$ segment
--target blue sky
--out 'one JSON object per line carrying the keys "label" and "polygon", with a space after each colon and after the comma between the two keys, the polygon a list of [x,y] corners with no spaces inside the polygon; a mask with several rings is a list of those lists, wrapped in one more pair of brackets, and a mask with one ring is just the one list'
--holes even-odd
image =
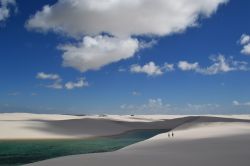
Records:
{"label": "blue sky", "polygon": [[[72,113],[87,114],[105,113],[110,114],[192,114],[225,113],[234,114],[250,112],[250,76],[250,48],[250,31],[249,12],[250,2],[242,0],[220,0],[212,2],[207,0],[203,0],[196,4],[191,0],[181,0],[179,6],[173,2],[160,0],[155,1],[153,5],[147,0],[128,1],[125,3],[119,0],[106,1],[74,0],[45,0],[26,2],[19,0],[0,0],[0,75],[0,112]],[[1,11],[9,10],[7,14],[1,16]]]}

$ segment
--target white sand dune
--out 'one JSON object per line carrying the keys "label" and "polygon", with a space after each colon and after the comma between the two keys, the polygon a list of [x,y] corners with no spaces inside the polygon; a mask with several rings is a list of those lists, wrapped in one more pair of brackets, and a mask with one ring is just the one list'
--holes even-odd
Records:
{"label": "white sand dune", "polygon": [[11,114],[0,114],[0,140],[21,139],[59,139],[82,138],[86,138],[100,136],[113,135],[136,129],[168,129],[173,128],[183,123],[186,119],[173,120],[173,118],[178,117],[178,116],[132,116],[126,115],[122,116],[116,115],[98,116],[100,115],[86,116],[57,115],[36,114],[18,113]]}
{"label": "white sand dune", "polygon": [[249,115],[235,115],[225,116],[221,115],[197,116],[140,115],[132,116],[126,115],[122,116],[114,115],[101,116],[97,115],[89,116],[53,115],[19,114],[0,114],[0,139],[54,139],[77,138],[86,138],[91,137],[117,134],[136,129],[160,129],[173,130],[175,137],[168,138],[168,133],[163,133],[144,141],[113,152],[79,155],[62,157],[30,164],[36,166],[98,166],[102,165],[117,166],[126,166],[130,165],[145,166],[159,165],[181,166],[185,165],[200,166],[209,166],[213,165],[224,166],[248,166],[250,157],[250,120]]}
{"label": "white sand dune", "polygon": [[[181,118],[156,122],[150,122],[151,126],[160,123],[166,125],[173,125],[175,122],[174,132],[175,136],[170,138],[168,137],[168,133],[164,133],[144,141],[124,148],[114,152],[113,152],[79,155],[69,156],[47,160],[31,164],[30,166],[90,166],[98,166],[102,165],[117,166],[126,166],[130,165],[143,166],[160,166],[164,165],[177,166],[189,165],[196,166],[209,166],[213,165],[224,166],[249,166],[250,148],[250,124],[248,120],[242,120],[230,118],[210,117],[187,117],[185,118]],[[132,123],[137,125],[137,123]]]}
{"label": "white sand dune", "polygon": [[[60,115],[32,114],[18,113],[11,114],[0,114],[0,140],[21,139],[57,139],[80,138],[86,138],[100,136],[113,135],[122,133],[128,131],[138,129],[172,129],[185,123],[189,121],[192,121],[197,118],[196,116],[190,117],[181,116],[173,115],[165,115],[161,116],[157,115],[139,115],[135,116],[123,115],[124,116],[114,115],[100,116],[96,115],[90,116],[82,116]],[[215,122],[218,121],[218,117],[214,117]],[[245,119],[240,120],[245,122]],[[204,116],[203,121],[206,120]]]}

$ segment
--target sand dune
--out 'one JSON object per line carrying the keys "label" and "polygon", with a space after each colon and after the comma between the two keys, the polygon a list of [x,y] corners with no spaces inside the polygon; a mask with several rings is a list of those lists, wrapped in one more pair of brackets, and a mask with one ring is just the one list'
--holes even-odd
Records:
{"label": "sand dune", "polygon": [[[243,119],[239,119],[215,117],[211,117],[187,116],[189,117],[181,116],[167,115],[163,116],[151,115],[145,115],[131,116],[127,115],[121,116],[117,115],[97,116],[99,115],[87,116],[56,115],[25,114],[23,113],[17,113],[13,114],[1,114],[0,119],[0,139],[56,139],[79,138],[85,138],[118,134],[128,131],[138,129],[171,129],[185,125],[193,125],[202,123],[207,122],[234,122],[232,121],[241,122],[245,122],[249,120]],[[194,122],[192,123],[186,123],[188,122]]]}
{"label": "sand dune", "polygon": [[80,166],[84,165],[89,166],[101,166],[99,165],[120,166],[134,165],[143,166],[162,165],[181,166],[185,165],[200,166],[209,166],[213,165],[226,166],[249,166],[250,148],[250,125],[249,120],[242,120],[230,118],[210,117],[204,116],[206,117],[188,117],[152,122],[147,126],[143,123],[126,123],[127,128],[133,125],[143,127],[159,127],[163,125],[168,128],[172,127],[175,135],[172,139],[168,137],[168,133],[164,133],[147,140],[124,148],[115,152],[101,153],[81,155],[69,156],[53,159],[31,164],[33,166]]}
{"label": "sand dune", "polygon": [[80,166],[84,165],[89,166],[98,166],[102,165],[117,166],[117,165],[122,166],[132,165],[143,166],[153,166],[151,165],[160,166],[164,165],[177,166],[189,165],[196,166],[209,166],[213,165],[218,166],[249,166],[249,160],[250,148],[249,144],[250,136],[248,135],[237,135],[239,136],[224,137],[204,139],[193,140],[187,141],[162,141],[151,139],[149,143],[149,141],[142,143],[136,144],[127,148],[114,152],[108,153],[92,154],[71,156],[49,160],[36,163],[29,165],[36,166]]}
{"label": "sand dune", "polygon": [[144,166],[161,165],[181,166],[185,165],[200,166],[209,166],[213,165],[226,166],[248,166],[250,154],[250,120],[248,115],[214,116],[178,116],[140,115],[132,116],[126,115],[122,116],[114,115],[101,116],[97,115],[89,116],[53,115],[19,114],[1,114],[0,119],[0,139],[54,139],[77,138],[85,138],[118,134],[137,129],[164,129],[174,131],[174,137],[169,138],[167,133],[160,134],[152,138],[124,148],[114,152],[92,154],[69,156],[47,160],[36,163],[30,164],[36,166],[80,166],[84,165],[89,166],[97,166],[104,165],[115,166],[140,165]]}
{"label": "sand dune", "polygon": [[86,116],[50,115],[24,114],[2,114],[0,117],[0,139],[4,139],[8,140],[13,139],[56,139],[79,138],[86,138],[100,136],[113,135],[137,129],[170,129],[176,127],[190,119],[192,117],[186,117],[175,119],[174,120],[172,115],[170,119],[165,119],[148,116],[120,116],[116,115],[102,116],[93,115],[95,116]]}

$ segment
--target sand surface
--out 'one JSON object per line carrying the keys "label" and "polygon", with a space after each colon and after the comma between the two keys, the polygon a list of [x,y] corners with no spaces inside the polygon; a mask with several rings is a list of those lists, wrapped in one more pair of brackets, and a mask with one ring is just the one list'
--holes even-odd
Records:
{"label": "sand surface", "polygon": [[[178,166],[190,165],[195,166],[209,166],[213,165],[224,166],[249,166],[250,150],[250,124],[248,120],[242,120],[231,118],[209,117],[205,117],[189,117],[183,118],[172,119],[170,124],[177,123],[179,124],[173,129],[174,133],[174,137],[169,138],[168,133],[164,133],[139,143],[134,144],[114,152],[100,153],[80,155],[69,156],[47,160],[31,164],[29,166],[83,166],[81,165],[90,166],[98,166],[102,165],[117,166],[126,166],[130,165],[143,166],[161,166],[163,165]],[[182,124],[179,123],[180,119],[182,120]],[[161,121],[161,123],[165,123],[167,121]]]}
{"label": "sand surface", "polygon": [[87,116],[53,115],[20,114],[0,114],[0,139],[54,139],[77,138],[86,138],[91,137],[117,134],[136,129],[165,129],[174,131],[174,137],[169,137],[168,133],[160,134],[154,137],[113,152],[79,155],[69,156],[52,159],[30,164],[34,166],[93,166],[107,165],[112,166],[126,166],[130,165],[145,166],[160,165],[181,166],[185,165],[198,166],[209,166],[213,165],[224,166],[249,166],[250,152],[250,120],[249,115],[232,115],[228,116],[220,115],[194,116],[162,115],[138,115],[134,116],[126,115],[121,116],[115,115],[100,116],[98,115]]}
{"label": "sand surface", "polygon": [[[192,121],[198,117],[196,116],[172,115],[138,115],[134,116],[126,115],[109,115],[101,116],[97,115],[87,116],[81,116],[45,114],[12,113],[0,114],[0,140],[21,139],[59,139],[82,138],[86,138],[100,136],[113,135],[122,133],[128,131],[138,129],[172,129],[177,127],[187,122]],[[237,116],[237,118],[241,118],[241,121],[245,121],[250,117],[246,115],[245,116]],[[215,121],[218,121],[218,117],[213,117]],[[234,116],[230,116],[226,118],[236,118]]]}
{"label": "sand surface", "polygon": [[138,116],[122,115],[124,116],[114,115],[106,115],[76,116],[68,115],[40,114],[18,113],[2,113],[0,116],[0,140],[23,139],[61,139],[82,138],[86,138],[100,136],[113,135],[136,129],[160,129],[168,127],[172,128],[182,123],[185,119],[178,120],[172,123],[173,118],[182,117],[184,116],[177,116],[173,115],[169,116],[161,116],[157,115],[151,116],[146,116],[142,115]]}

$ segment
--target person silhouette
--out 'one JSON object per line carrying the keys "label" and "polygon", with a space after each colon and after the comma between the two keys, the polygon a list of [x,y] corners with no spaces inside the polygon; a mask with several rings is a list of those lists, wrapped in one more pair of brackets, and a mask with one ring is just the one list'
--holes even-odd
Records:
{"label": "person silhouette", "polygon": [[168,137],[170,138],[170,133],[168,133]]}
{"label": "person silhouette", "polygon": [[172,137],[174,137],[174,134],[172,130]]}

